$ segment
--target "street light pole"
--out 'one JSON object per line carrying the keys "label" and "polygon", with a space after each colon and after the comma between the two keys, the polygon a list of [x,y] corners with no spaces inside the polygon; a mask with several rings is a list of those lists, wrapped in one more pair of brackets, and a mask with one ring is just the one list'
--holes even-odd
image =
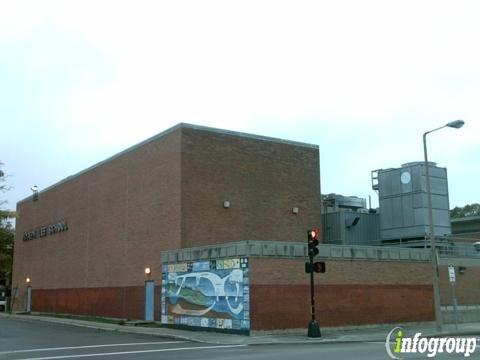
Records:
{"label": "street light pole", "polygon": [[431,252],[431,259],[433,279],[434,302],[435,316],[437,331],[442,331],[442,327],[443,323],[442,319],[441,310],[440,298],[439,283],[438,262],[436,248],[434,231],[433,216],[430,181],[429,166],[427,153],[426,136],[429,132],[423,133],[424,155],[426,177],[427,191],[428,210],[429,232],[429,236]]}
{"label": "street light pole", "polygon": [[456,120],[438,128],[425,132],[423,136],[425,172],[426,176],[427,198],[429,229],[429,236],[431,252],[431,257],[433,281],[435,318],[436,322],[437,331],[441,332],[443,323],[441,311],[440,293],[439,286],[439,280],[438,259],[437,255],[434,230],[431,185],[428,160],[426,136],[432,132],[447,127],[460,128],[464,125],[464,121],[460,120]]}

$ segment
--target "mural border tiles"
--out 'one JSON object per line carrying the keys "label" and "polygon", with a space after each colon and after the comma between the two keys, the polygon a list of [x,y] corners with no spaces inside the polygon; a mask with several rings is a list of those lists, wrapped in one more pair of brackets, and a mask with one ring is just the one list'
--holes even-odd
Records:
{"label": "mural border tiles", "polygon": [[161,321],[163,325],[176,328],[196,328],[204,330],[212,330],[225,332],[250,333],[249,259],[245,257],[235,257],[201,261],[187,261],[162,264]]}

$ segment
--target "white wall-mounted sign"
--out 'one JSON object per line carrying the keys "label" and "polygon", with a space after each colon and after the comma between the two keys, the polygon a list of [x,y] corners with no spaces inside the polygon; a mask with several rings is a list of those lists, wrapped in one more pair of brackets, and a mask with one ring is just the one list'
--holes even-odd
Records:
{"label": "white wall-mounted sign", "polygon": [[455,271],[455,267],[453,265],[449,265],[448,268],[449,276],[449,280],[451,283],[455,283],[456,282]]}

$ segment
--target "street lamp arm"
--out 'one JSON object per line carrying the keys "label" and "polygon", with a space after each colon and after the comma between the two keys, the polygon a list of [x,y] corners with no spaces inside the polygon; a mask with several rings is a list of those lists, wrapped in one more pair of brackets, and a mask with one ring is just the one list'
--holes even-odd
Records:
{"label": "street lamp arm", "polygon": [[449,122],[445,125],[435,129],[428,131],[423,134],[424,140],[426,136],[426,135],[430,133],[441,129],[447,127],[449,127],[457,129],[461,128],[465,123],[463,120],[457,120]]}
{"label": "street lamp arm", "polygon": [[424,139],[426,138],[426,134],[427,136],[428,134],[441,129],[447,127],[447,125],[443,125],[445,126],[442,126],[438,128],[436,128],[432,130],[428,131],[423,134]]}

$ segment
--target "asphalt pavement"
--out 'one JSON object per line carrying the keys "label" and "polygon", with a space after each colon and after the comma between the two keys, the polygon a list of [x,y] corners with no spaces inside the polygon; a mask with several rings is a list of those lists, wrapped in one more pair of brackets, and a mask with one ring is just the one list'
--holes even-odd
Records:
{"label": "asphalt pavement", "polygon": [[[322,338],[309,339],[305,332],[271,333],[255,332],[251,336],[223,334],[213,332],[193,331],[123,325],[31,315],[0,315],[0,359],[10,360],[21,359],[72,359],[76,358],[163,359],[240,359],[309,359],[314,358],[337,359],[388,359],[385,348],[386,337],[393,325],[350,328],[322,329]],[[470,336],[480,334],[480,323],[461,324],[457,332],[454,325],[445,325],[443,335]],[[403,325],[405,332],[421,332],[425,335],[436,335],[434,323],[422,323]],[[440,359],[459,359],[458,355],[441,354]],[[416,357],[407,356],[403,358],[412,358],[425,359],[426,355]],[[479,349],[471,358],[480,358]]]}
{"label": "asphalt pavement", "polygon": [[159,327],[147,327],[137,326],[133,323],[125,325],[55,317],[48,316],[0,313],[0,322],[4,319],[15,319],[71,325],[78,327],[90,328],[113,332],[161,336],[166,338],[212,344],[227,345],[243,344],[247,345],[262,344],[281,344],[322,342],[320,343],[343,342],[352,342],[385,341],[388,333],[396,326],[401,326],[406,333],[420,332],[426,336],[456,336],[469,335],[480,336],[480,323],[470,323],[458,324],[458,330],[454,324],[444,324],[442,333],[437,332],[434,322],[398,324],[371,325],[351,327],[321,328],[322,338],[307,338],[307,329],[298,329],[286,331],[269,332],[255,331],[250,336],[230,334],[207,331],[182,330]]}

